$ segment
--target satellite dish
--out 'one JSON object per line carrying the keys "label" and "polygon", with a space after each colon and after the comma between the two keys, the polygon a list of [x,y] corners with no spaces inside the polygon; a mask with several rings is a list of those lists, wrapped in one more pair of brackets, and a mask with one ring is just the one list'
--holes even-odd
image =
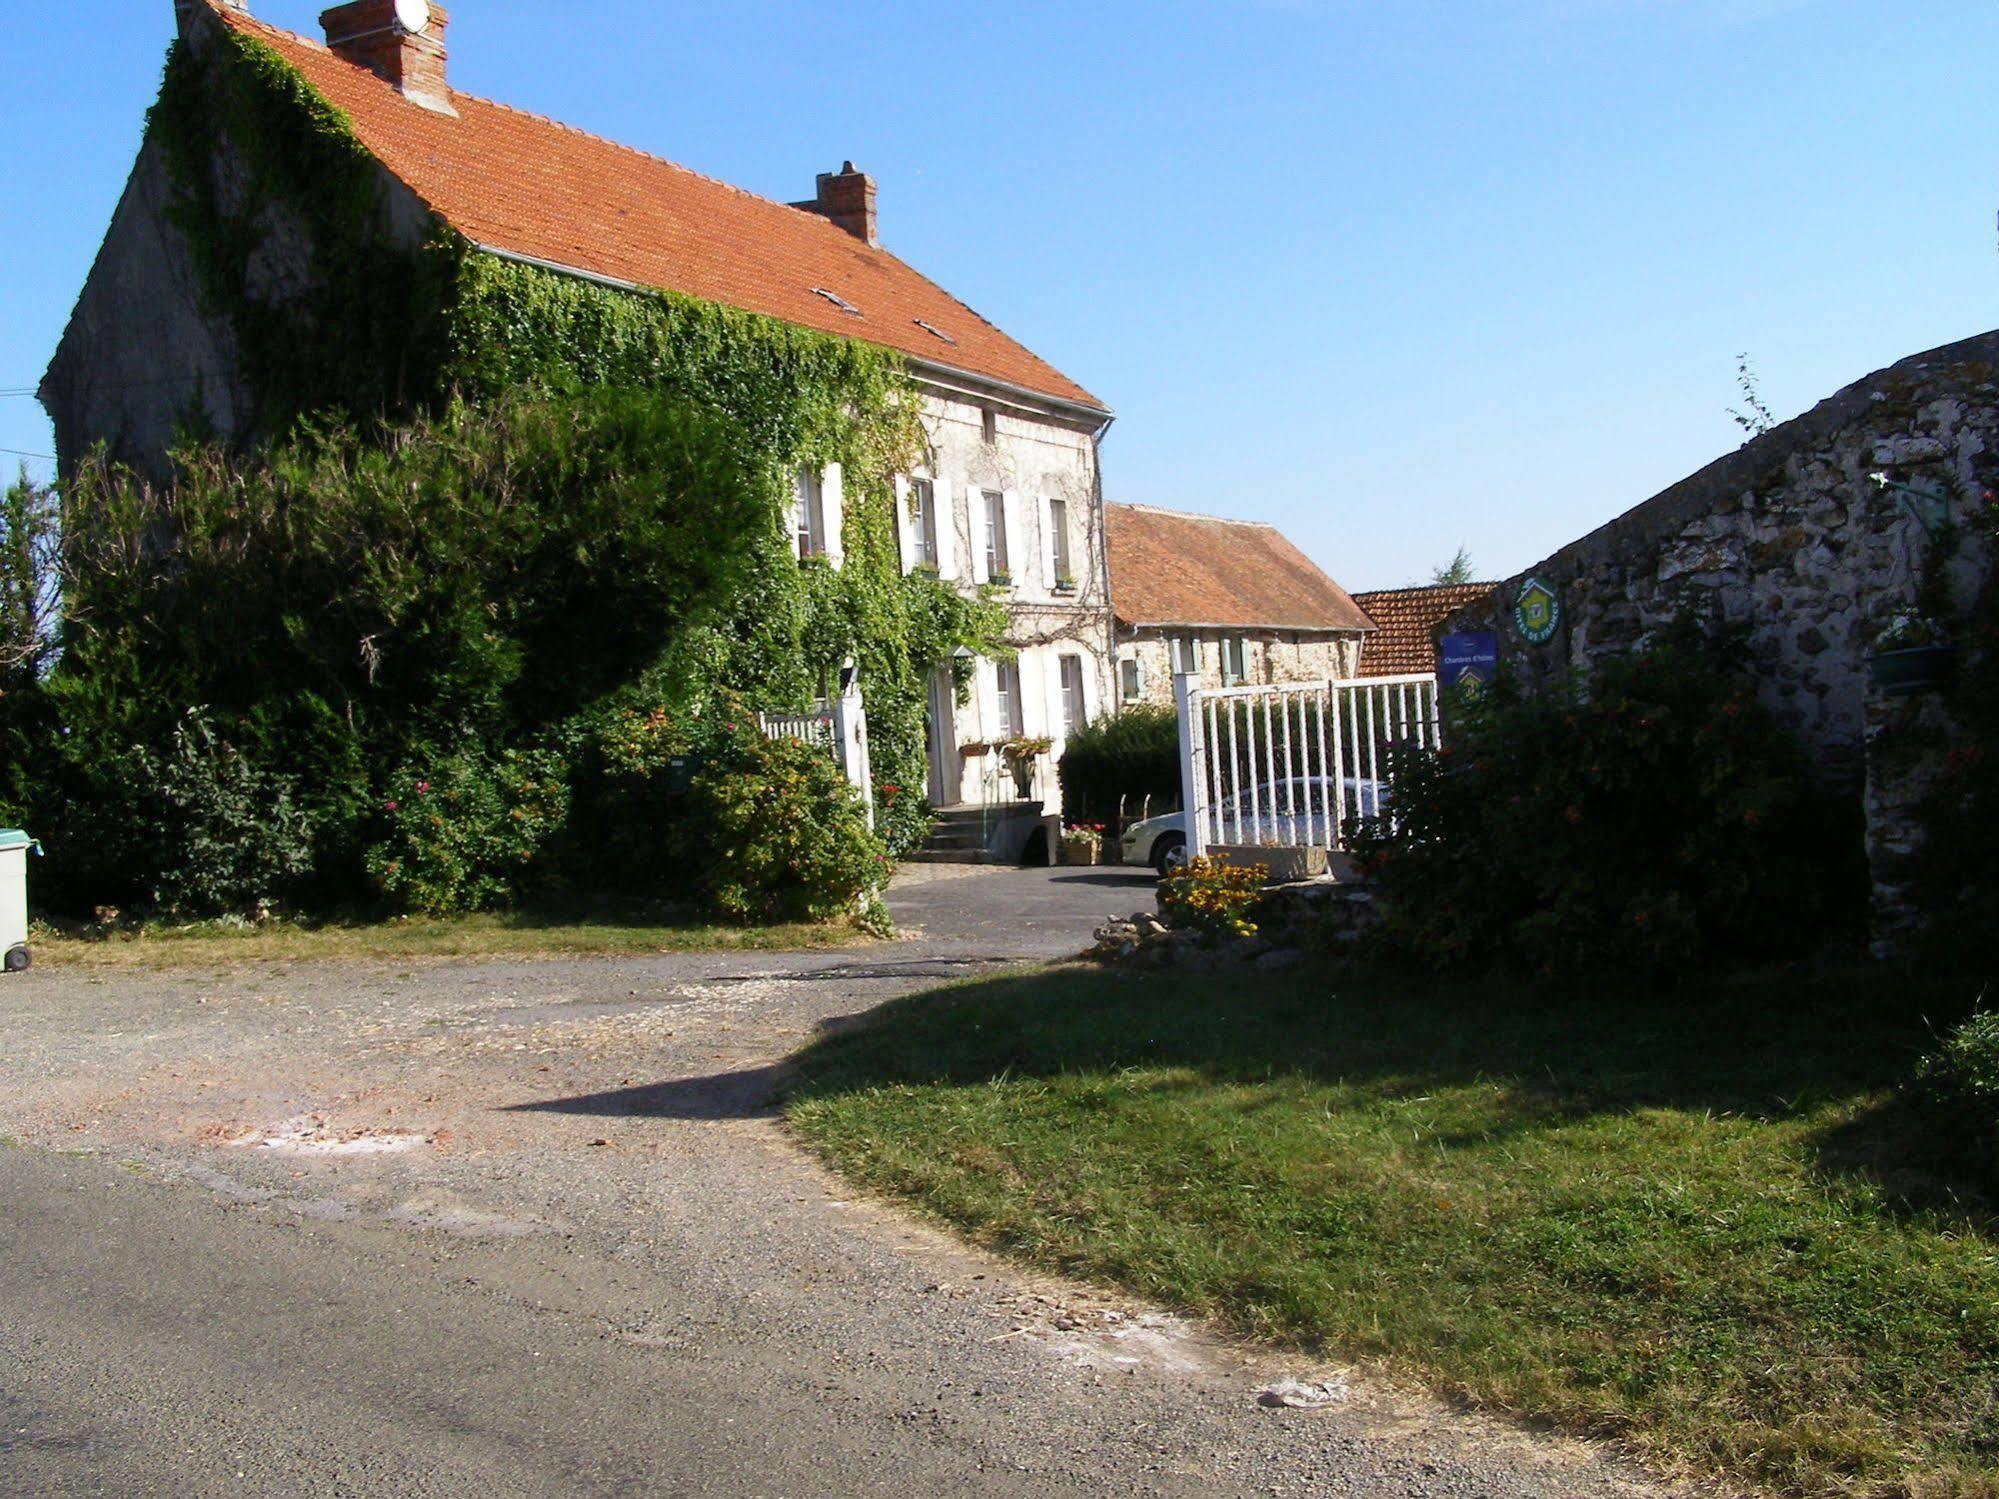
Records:
{"label": "satellite dish", "polygon": [[430,18],[430,7],[427,0],[395,0],[395,17],[402,29],[413,34],[420,34],[427,28]]}

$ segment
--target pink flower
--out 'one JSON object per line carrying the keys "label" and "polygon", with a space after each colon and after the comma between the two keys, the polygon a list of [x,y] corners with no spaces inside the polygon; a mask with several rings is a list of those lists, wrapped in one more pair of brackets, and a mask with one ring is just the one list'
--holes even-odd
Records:
{"label": "pink flower", "polygon": [[416,783],[415,788],[416,792],[420,795],[428,793],[430,786],[430,782],[421,780]]}
{"label": "pink flower", "polygon": [[384,810],[388,812],[393,813],[398,810],[398,802],[394,800],[390,800],[384,803]]}

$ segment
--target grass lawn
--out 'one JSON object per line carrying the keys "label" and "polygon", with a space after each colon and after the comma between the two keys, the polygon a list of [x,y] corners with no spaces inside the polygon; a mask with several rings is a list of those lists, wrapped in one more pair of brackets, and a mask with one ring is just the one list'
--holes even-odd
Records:
{"label": "grass lawn", "polygon": [[812,950],[849,946],[869,940],[853,925],[784,925],[744,928],[695,924],[560,920],[519,915],[476,915],[345,924],[275,922],[262,927],[209,922],[180,926],[151,925],[100,936],[67,936],[45,931],[32,935],[30,944],[36,963],[56,967],[179,966],[244,961],[287,961],[579,955],[640,955],[667,952],[746,950]]}
{"label": "grass lawn", "polygon": [[1131,975],[1072,967],[954,987],[903,1001],[806,1052],[786,1105],[794,1128],[850,1176],[918,1204],[988,1244],[1220,1319],[1244,1331],[1415,1374],[1443,1392],[1635,1445],[1669,1470],[1718,1473],[1797,1493],[1999,1495],[1999,1232],[1989,1204],[1929,1168],[1891,1089],[1938,1026],[1971,1008],[1967,986],[1875,971],[1737,981],[1660,993],[1624,985],[1459,984],[1348,975]]}

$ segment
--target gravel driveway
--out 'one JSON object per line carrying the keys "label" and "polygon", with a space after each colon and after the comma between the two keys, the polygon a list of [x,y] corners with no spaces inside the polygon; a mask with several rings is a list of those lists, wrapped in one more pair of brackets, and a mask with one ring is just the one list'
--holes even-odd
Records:
{"label": "gravel driveway", "polygon": [[1231,1347],[1165,1314],[1008,1267],[844,1189],[788,1143],[767,1108],[774,1067],[820,1029],[938,980],[1079,950],[1104,914],[1140,905],[1148,883],[1114,871],[946,871],[900,885],[890,903],[912,935],[899,943],[833,954],[732,954],[500,964],[262,965],[156,972],[38,969],[0,985],[0,1135],[0,1352],[0,1493],[21,1494],[1129,1494],[1604,1495],[1660,1492],[1599,1455],[1352,1380],[1352,1397],[1323,1411],[1261,1409],[1254,1391],[1274,1376],[1336,1373]]}

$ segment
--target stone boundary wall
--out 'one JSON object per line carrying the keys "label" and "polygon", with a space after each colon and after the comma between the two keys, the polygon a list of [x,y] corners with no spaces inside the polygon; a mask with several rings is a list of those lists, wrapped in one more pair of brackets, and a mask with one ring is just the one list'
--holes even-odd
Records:
{"label": "stone boundary wall", "polygon": [[[1502,662],[1533,685],[1640,644],[1685,609],[1745,627],[1763,702],[1808,745],[1830,785],[1860,788],[1872,695],[1866,661],[1875,637],[1894,615],[1913,606],[1926,535],[1904,504],[1869,480],[1872,473],[1949,496],[1957,516],[1999,473],[1999,331],[1919,354],[1866,377],[1500,584],[1483,600],[1454,615],[1444,630],[1494,628]],[[1515,629],[1512,604],[1530,576],[1549,586],[1560,599],[1561,621],[1552,639],[1536,646]],[[1969,606],[1983,564],[1970,537],[1949,570],[1957,606]]]}
{"label": "stone boundary wall", "polygon": [[[1493,629],[1502,663],[1533,687],[1639,645],[1685,610],[1744,628],[1761,699],[1805,745],[1828,788],[1863,801],[1877,952],[1890,950],[1918,921],[1906,895],[1907,869],[1922,836],[1915,809],[1958,733],[1938,695],[1888,699],[1873,686],[1867,661],[1877,635],[1896,614],[1914,609],[1929,538],[1907,504],[1871,480],[1875,473],[1946,499],[1960,522],[1986,489],[1999,485],[1999,331],[1919,354],[1866,377],[1514,576],[1447,621],[1442,630]],[[1973,603],[1988,560],[1978,536],[1965,531],[1945,573],[1954,614],[1960,622]],[[1559,598],[1561,619],[1551,639],[1536,645],[1517,629],[1512,606],[1530,577]]]}

